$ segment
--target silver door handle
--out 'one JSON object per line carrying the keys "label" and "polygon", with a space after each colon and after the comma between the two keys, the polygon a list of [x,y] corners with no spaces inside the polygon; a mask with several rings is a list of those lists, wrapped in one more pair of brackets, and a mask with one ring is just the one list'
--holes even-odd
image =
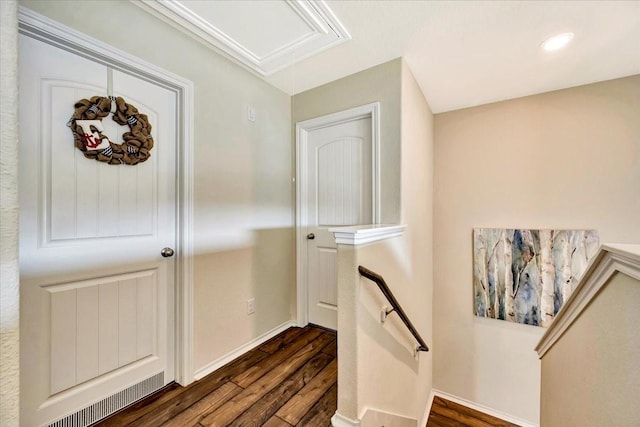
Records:
{"label": "silver door handle", "polygon": [[310,233],[307,235],[307,239],[310,240],[316,239],[315,238],[315,237],[314,233]]}
{"label": "silver door handle", "polygon": [[172,248],[166,247],[161,250],[161,255],[166,258],[171,257],[174,255],[174,251]]}

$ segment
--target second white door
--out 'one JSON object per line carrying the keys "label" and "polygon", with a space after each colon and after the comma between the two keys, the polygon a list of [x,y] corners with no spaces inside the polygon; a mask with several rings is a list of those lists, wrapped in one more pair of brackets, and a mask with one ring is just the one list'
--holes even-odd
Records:
{"label": "second white door", "polygon": [[302,220],[306,223],[307,265],[306,271],[308,322],[332,329],[337,329],[337,249],[333,235],[328,231],[331,227],[373,223],[372,194],[372,156],[371,117],[364,117],[308,131],[306,142],[306,183],[302,183],[306,188],[307,218]]}

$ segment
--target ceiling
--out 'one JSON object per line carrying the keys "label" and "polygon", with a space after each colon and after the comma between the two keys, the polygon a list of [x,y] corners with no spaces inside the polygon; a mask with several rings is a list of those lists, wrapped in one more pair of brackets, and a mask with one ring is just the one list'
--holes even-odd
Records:
{"label": "ceiling", "polygon": [[[265,0],[243,1],[144,0],[147,9],[172,20],[184,31],[260,75],[269,83],[290,94],[295,94],[401,56],[405,58],[434,113],[442,112],[636,74],[640,74],[640,1],[361,1]],[[544,52],[538,47],[545,38],[566,31],[574,32],[575,36],[569,47],[557,52]]]}
{"label": "ceiling", "polygon": [[261,76],[266,76],[291,66],[296,62],[351,39],[349,34],[323,1],[301,0],[242,1],[182,0],[143,0],[134,3],[170,21],[183,31],[213,48],[222,52]]}

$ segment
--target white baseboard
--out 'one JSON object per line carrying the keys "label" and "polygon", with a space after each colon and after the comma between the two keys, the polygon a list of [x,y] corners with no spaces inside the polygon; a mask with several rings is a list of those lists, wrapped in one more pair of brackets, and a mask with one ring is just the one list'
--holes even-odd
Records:
{"label": "white baseboard", "polygon": [[426,425],[434,397],[438,396],[445,399],[465,406],[512,423],[516,424],[522,427],[539,427],[539,425],[519,418],[511,415],[477,403],[452,395],[448,393],[433,389],[429,399],[429,403],[427,408],[425,422],[421,425]]}
{"label": "white baseboard", "polygon": [[199,380],[220,368],[235,359],[279,334],[289,328],[297,326],[296,322],[292,320],[289,320],[276,327],[245,344],[230,352],[220,358],[213,361],[194,372],[194,379]]}
{"label": "white baseboard", "polygon": [[331,425],[334,427],[360,427],[360,420],[354,420],[344,416],[336,412],[331,419]]}

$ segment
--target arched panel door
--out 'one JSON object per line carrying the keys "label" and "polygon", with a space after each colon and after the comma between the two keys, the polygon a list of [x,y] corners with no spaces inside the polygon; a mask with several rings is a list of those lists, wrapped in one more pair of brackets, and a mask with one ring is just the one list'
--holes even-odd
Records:
{"label": "arched panel door", "polygon": [[[161,256],[163,247],[175,248],[176,234],[175,216],[176,93],[131,75],[109,70],[106,66],[21,34],[20,39],[20,249],[21,305],[21,420],[24,425],[48,424],[140,383],[140,394],[161,387],[174,378],[174,282],[174,259]],[[66,125],[79,99],[106,94],[109,72],[112,78],[114,95],[121,96],[148,116],[155,144],[148,160],[135,166],[111,165],[86,158],[74,146],[72,133]],[[109,116],[103,119],[104,133],[119,144],[128,126],[118,126]]]}
{"label": "arched panel door", "polygon": [[327,230],[332,227],[373,223],[372,192],[372,158],[371,117],[366,117],[337,124],[310,131],[307,140],[307,220],[307,274],[308,318],[309,322],[333,329],[337,329],[337,249],[333,235]]}

